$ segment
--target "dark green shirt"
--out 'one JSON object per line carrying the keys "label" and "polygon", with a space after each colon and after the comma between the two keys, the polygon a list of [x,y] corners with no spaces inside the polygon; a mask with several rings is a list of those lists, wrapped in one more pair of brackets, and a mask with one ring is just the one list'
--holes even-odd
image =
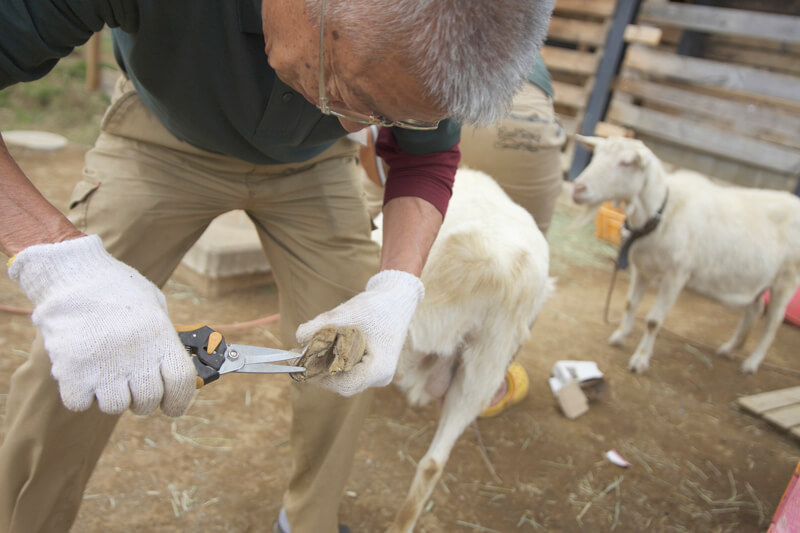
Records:
{"label": "dark green shirt", "polygon": [[541,55],[537,53],[536,60],[533,71],[528,75],[528,80],[536,85],[549,96],[553,99],[554,93],[552,85],[552,80]]}
{"label": "dark green shirt", "polygon": [[[0,0],[0,89],[17,82],[41,78],[63,57],[105,25],[113,28],[114,51],[118,63],[131,79],[144,103],[178,138],[198,147],[258,164],[272,164],[308,160],[346,134],[336,118],[322,115],[316,107],[279,80],[268,64],[265,53],[260,14],[260,0]],[[408,154],[423,155],[451,149],[459,140],[460,126],[452,121],[444,121],[436,132],[422,132],[394,129],[394,136],[399,147]]]}

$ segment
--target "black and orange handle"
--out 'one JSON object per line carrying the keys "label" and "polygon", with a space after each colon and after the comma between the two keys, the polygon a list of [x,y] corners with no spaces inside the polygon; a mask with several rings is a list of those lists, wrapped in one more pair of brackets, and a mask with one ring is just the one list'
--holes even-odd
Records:
{"label": "black and orange handle", "polygon": [[222,334],[203,324],[195,324],[184,326],[176,326],[176,330],[182,342],[192,356],[197,372],[196,388],[198,389],[219,378],[219,371],[225,360],[225,354],[227,346]]}

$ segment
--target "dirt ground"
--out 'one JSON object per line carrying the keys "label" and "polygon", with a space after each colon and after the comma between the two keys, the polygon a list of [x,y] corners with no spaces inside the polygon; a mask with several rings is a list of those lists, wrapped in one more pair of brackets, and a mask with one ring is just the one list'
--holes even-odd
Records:
{"label": "dirt ground", "polygon": [[[603,310],[613,248],[594,239],[591,228],[567,232],[570,210],[561,206],[552,233],[552,274],[558,277],[558,293],[545,307],[518,359],[528,370],[532,381],[531,395],[521,404],[497,419],[481,420],[478,426],[496,477],[483,459],[475,431],[469,428],[454,448],[444,475],[416,529],[428,532],[606,531],[743,532],[764,531],[798,460],[799,443],[736,408],[736,397],[799,384],[800,330],[783,324],[765,361],[786,369],[764,368],[754,377],[738,373],[739,362],[726,360],[688,344],[719,346],[733,333],[739,314],[696,295],[685,292],[666,320],[668,331],[659,335],[649,373],[639,376],[627,371],[627,361],[641,333],[641,322],[623,351],[605,344],[615,326],[603,323]],[[270,532],[290,469],[288,434],[290,415],[286,376],[229,376],[199,392],[187,416],[174,420],[161,415],[142,417],[124,414],[88,487],[74,532]],[[413,476],[416,462],[426,451],[438,418],[436,408],[411,409],[394,388],[380,389],[366,426],[341,510],[341,521],[357,532],[380,532],[390,521]],[[165,289],[175,323],[232,323],[277,313],[276,292],[269,288],[239,292],[212,299],[202,298],[189,287],[171,281]],[[560,359],[596,360],[610,384],[605,397],[578,420],[562,417],[546,382],[554,362]],[[65,208],[72,185],[80,176],[83,148],[73,147],[51,154],[15,151],[22,168],[59,208]],[[27,354],[34,331],[27,316],[1,314],[0,338],[5,354],[0,359],[0,413],[4,408],[11,374]],[[275,345],[276,327],[238,333],[233,342]],[[0,276],[0,304],[28,306],[26,299],[6,276]],[[629,276],[620,274],[613,297],[611,320],[619,319]],[[604,459],[604,453],[614,448],[634,465],[625,470]],[[638,315],[644,316],[654,295],[649,293]]]}

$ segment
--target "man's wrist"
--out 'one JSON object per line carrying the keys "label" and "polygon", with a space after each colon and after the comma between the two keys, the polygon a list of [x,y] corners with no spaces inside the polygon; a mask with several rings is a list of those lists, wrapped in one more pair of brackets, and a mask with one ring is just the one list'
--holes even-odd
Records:
{"label": "man's wrist", "polygon": [[87,236],[69,223],[69,226],[52,233],[39,233],[33,234],[33,232],[17,231],[9,243],[4,246],[6,252],[10,257],[8,264],[9,268],[13,260],[19,253],[30,246],[42,244],[53,244]]}

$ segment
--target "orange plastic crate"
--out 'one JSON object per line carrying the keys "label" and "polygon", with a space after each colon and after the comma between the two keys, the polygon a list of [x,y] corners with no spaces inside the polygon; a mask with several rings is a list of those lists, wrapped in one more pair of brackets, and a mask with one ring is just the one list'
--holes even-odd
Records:
{"label": "orange plastic crate", "polygon": [[609,202],[602,204],[596,215],[595,226],[595,233],[596,237],[616,245],[621,245],[620,230],[626,218],[623,210],[615,207]]}

